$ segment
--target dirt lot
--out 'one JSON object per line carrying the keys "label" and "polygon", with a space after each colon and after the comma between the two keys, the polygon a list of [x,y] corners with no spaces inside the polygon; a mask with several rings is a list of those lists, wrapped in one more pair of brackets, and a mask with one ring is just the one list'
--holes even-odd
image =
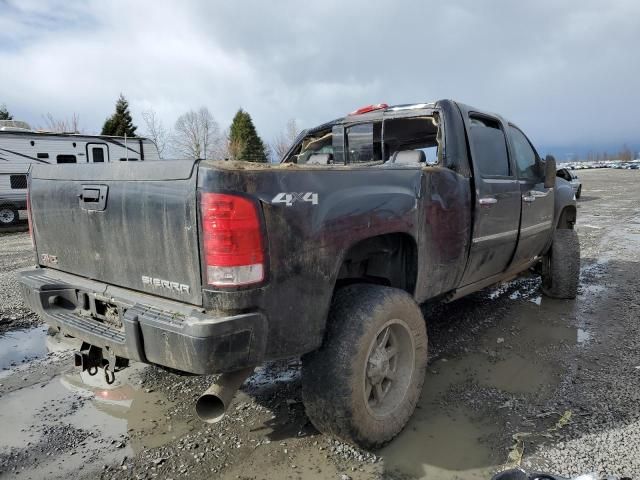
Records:
{"label": "dirt lot", "polygon": [[115,385],[107,386],[100,377],[81,376],[71,365],[71,341],[48,335],[45,327],[23,307],[16,288],[16,271],[33,262],[27,233],[0,234],[0,473],[2,478],[224,478],[259,479],[263,478],[328,479],[488,478],[491,472],[512,464],[569,475],[590,471],[640,477],[640,337],[639,328],[640,172],[615,170],[579,171],[584,184],[577,218],[583,258],[580,293],[576,301],[557,301],[541,297],[538,277],[524,278],[444,306],[424,306],[430,338],[430,364],[420,405],[405,431],[388,446],[377,452],[362,452],[321,435],[308,423],[301,401],[298,359],[261,367],[244,386],[225,421],[209,427],[193,417],[193,402],[213,379],[181,376],[152,367],[135,365],[118,375]]}

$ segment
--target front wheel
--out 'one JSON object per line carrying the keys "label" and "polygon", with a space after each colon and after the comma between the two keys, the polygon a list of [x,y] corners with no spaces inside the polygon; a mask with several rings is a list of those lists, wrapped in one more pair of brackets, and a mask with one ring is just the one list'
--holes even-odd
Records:
{"label": "front wheel", "polygon": [[419,307],[408,293],[394,288],[360,284],[342,288],[335,295],[330,311],[325,341],[320,349],[303,357],[302,391],[305,408],[310,420],[320,431],[364,448],[378,448],[394,438],[404,427],[414,411],[422,389],[427,361],[427,336],[425,322]]}
{"label": "front wheel", "polygon": [[568,299],[576,298],[579,281],[580,263],[580,250],[579,239],[576,231],[572,229],[557,229],[554,233],[551,247],[543,259],[542,272],[542,285],[543,293],[551,298]]}
{"label": "front wheel", "polygon": [[17,210],[11,206],[0,206],[0,225],[4,226],[8,226],[17,223],[19,216],[18,210]]}
{"label": "front wheel", "polygon": [[576,199],[579,199],[581,195],[581,187],[580,185],[575,195]]}

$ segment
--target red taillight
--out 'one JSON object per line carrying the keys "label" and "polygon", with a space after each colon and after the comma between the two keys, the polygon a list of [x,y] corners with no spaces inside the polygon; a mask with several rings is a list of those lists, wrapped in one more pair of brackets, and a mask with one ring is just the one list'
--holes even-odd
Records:
{"label": "red taillight", "polygon": [[381,103],[377,104],[374,104],[362,107],[350,113],[349,115],[357,115],[367,113],[373,111],[384,109],[388,108],[388,105],[385,103]]}
{"label": "red taillight", "polygon": [[207,283],[216,286],[235,286],[261,282],[264,278],[264,255],[260,220],[256,204],[247,198],[234,195],[214,193],[202,193],[201,198],[202,227],[204,255]]}

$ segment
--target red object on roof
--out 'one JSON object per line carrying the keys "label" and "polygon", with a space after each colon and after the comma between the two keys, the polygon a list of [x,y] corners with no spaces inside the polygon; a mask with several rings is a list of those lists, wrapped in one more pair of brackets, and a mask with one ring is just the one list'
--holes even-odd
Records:
{"label": "red object on roof", "polygon": [[378,110],[388,108],[388,105],[385,103],[380,103],[378,104],[373,104],[362,107],[350,113],[349,115],[357,115],[367,113]]}

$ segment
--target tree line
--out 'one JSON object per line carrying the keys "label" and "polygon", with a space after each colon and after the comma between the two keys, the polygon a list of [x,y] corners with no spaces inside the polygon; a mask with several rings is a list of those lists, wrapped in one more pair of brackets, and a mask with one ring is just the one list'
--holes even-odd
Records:
{"label": "tree line", "polygon": [[[105,120],[100,135],[136,137],[144,136],[154,141],[157,146],[160,158],[178,158],[224,160],[238,160],[256,162],[279,161],[290,148],[300,131],[295,120],[289,120],[281,133],[276,136],[270,144],[264,142],[258,134],[250,114],[241,108],[237,111],[229,127],[223,130],[206,106],[188,111],[178,117],[171,129],[166,127],[154,109],[148,109],[141,113],[144,126],[141,130],[134,124],[128,102],[122,93],[116,101],[114,113]],[[49,113],[42,116],[44,124],[38,128],[43,130],[68,133],[81,133],[79,116],[74,113],[70,119],[58,119]],[[10,120],[14,118],[4,105],[0,105],[0,119]]]}
{"label": "tree line", "polygon": [[628,161],[633,161],[636,157],[636,152],[629,148],[625,143],[619,150],[618,152],[597,152],[589,151],[586,155],[584,159],[589,162],[598,161],[607,161],[611,160]]}

